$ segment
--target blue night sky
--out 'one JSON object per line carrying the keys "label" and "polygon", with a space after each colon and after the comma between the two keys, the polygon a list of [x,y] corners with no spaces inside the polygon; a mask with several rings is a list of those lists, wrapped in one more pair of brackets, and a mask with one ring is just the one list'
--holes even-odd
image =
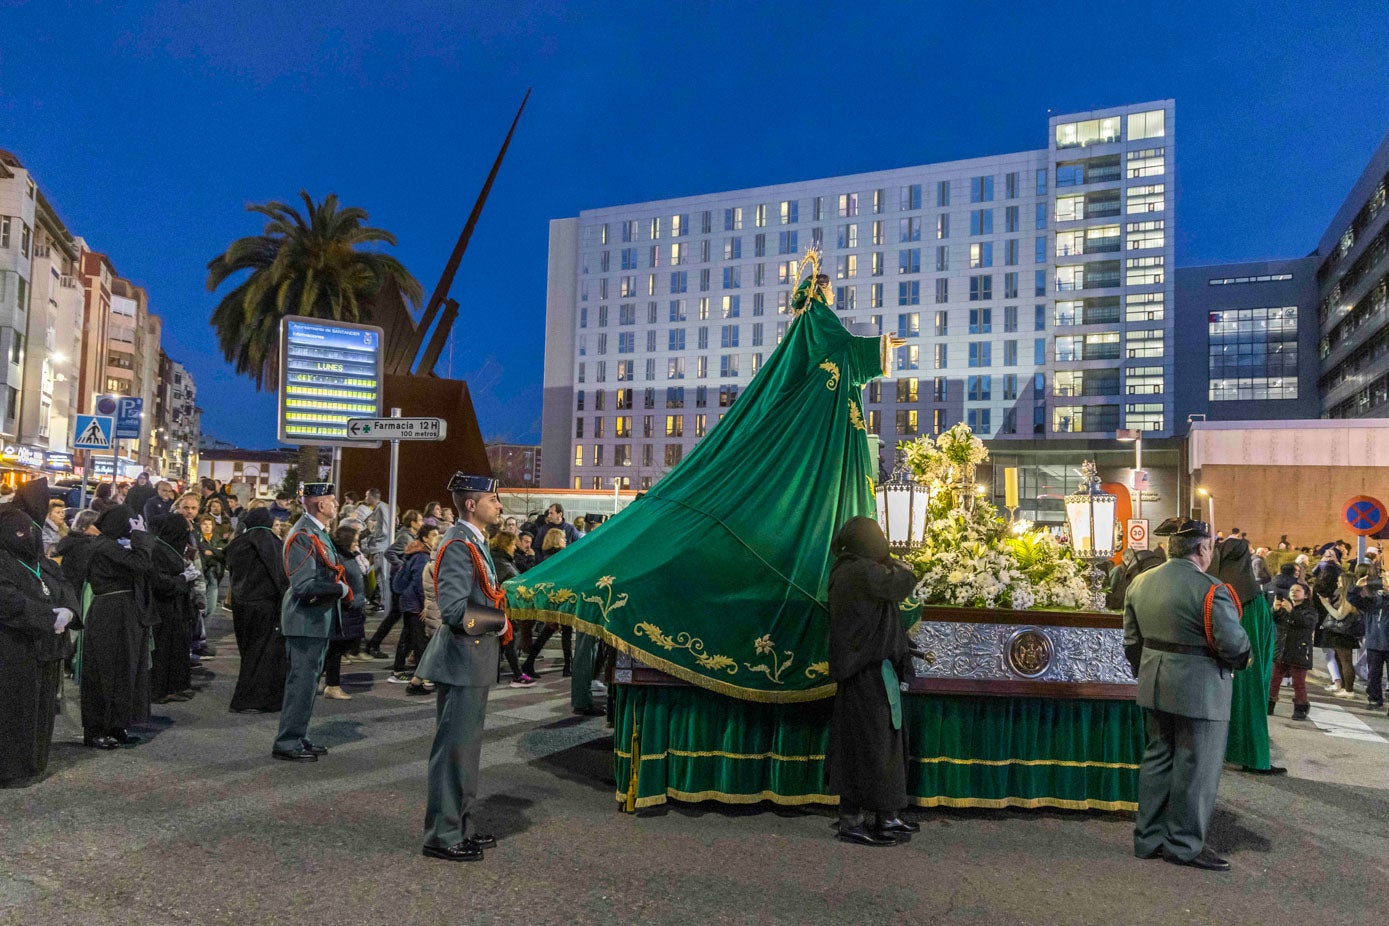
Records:
{"label": "blue night sky", "polygon": [[1389,22],[1382,3],[812,3],[592,3],[414,2],[16,3],[0,0],[0,145],[21,157],[71,228],[150,293],[152,309],[164,318],[165,348],[197,377],[205,432],[249,447],[274,444],[274,399],[231,373],[206,321],[217,299],[204,288],[206,262],[235,238],[261,229],[246,203],[336,192],[400,238],[396,253],[430,292],[527,85],[536,90],[451,293],[463,305],[451,353],[452,373],[470,382],[484,436],[539,441],[548,220],[587,208],[1044,147],[1047,114],[1172,97],[1177,101],[1179,164],[1178,262],[1182,265],[1307,254],[1389,126]]}

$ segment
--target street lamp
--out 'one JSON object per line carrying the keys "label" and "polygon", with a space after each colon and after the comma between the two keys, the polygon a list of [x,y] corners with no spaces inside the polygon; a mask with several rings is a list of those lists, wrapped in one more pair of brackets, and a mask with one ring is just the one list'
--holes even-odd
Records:
{"label": "street lamp", "polygon": [[921,545],[929,516],[928,511],[929,493],[926,487],[920,486],[905,466],[905,457],[899,454],[896,466],[887,481],[878,486],[875,493],[877,519],[887,537],[891,550],[899,553],[910,552]]}
{"label": "street lamp", "polygon": [[1066,496],[1065,501],[1072,548],[1076,555],[1090,564],[1087,576],[1094,587],[1094,606],[1097,610],[1105,608],[1105,598],[1102,588],[1104,576],[1098,565],[1114,556],[1117,497],[1102,490],[1095,463],[1086,460],[1081,467],[1082,483],[1076,493]]}
{"label": "street lamp", "polygon": [[1207,499],[1209,511],[1208,517],[1211,531],[1215,531],[1216,527],[1216,523],[1214,515],[1214,498],[1212,493],[1205,487],[1198,487],[1197,492],[1200,496]]}
{"label": "street lamp", "polygon": [[1143,431],[1139,429],[1122,429],[1116,432],[1116,439],[1124,442],[1133,441],[1135,445],[1135,464],[1133,474],[1133,487],[1135,498],[1135,517],[1142,519],[1142,499],[1146,474],[1142,470],[1142,439]]}

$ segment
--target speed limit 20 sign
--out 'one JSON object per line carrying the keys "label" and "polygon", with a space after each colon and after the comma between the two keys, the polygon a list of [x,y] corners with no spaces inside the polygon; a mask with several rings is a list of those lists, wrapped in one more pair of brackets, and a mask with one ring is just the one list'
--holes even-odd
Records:
{"label": "speed limit 20 sign", "polygon": [[1137,551],[1147,551],[1149,547],[1149,521],[1145,519],[1128,519],[1126,527],[1127,548]]}

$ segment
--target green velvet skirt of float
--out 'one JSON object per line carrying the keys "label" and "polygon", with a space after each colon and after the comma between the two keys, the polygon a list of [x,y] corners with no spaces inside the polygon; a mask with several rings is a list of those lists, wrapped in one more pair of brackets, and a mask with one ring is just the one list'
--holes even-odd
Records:
{"label": "green velvet skirt of float", "polygon": [[[1131,701],[919,695],[905,694],[901,701],[907,741],[909,801],[920,807],[1049,808],[1131,811],[1136,809],[1138,768],[1145,746],[1141,709]],[[730,698],[698,687],[613,686],[616,799],[629,811],[675,800],[685,802],[712,800],[727,803],[838,804],[838,797],[827,792],[826,760],[831,700],[777,705]]]}
{"label": "green velvet skirt of float", "polygon": [[1272,670],[1274,627],[1271,609],[1264,595],[1259,595],[1242,607],[1241,625],[1251,641],[1251,663],[1234,675],[1230,723],[1226,754],[1226,762],[1257,769],[1267,769],[1271,766],[1270,745],[1267,721],[1267,706]]}

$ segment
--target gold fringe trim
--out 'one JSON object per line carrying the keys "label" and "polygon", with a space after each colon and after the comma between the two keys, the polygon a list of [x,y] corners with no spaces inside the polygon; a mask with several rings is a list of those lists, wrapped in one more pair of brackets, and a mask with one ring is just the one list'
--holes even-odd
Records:
{"label": "gold fringe trim", "polygon": [[1009,797],[995,799],[973,798],[936,797],[913,797],[909,800],[915,806],[931,808],[936,807],[993,809],[1015,808],[1028,809],[1050,808],[1074,810],[1099,810],[1117,812],[1137,810],[1137,803],[1128,801],[1072,800],[1048,797],[1033,798]]}
{"label": "gold fringe trim", "polygon": [[[706,758],[713,757],[737,760],[770,760],[788,762],[823,761],[827,757],[823,755],[789,756],[768,752],[756,754],[737,754],[720,751],[689,751],[669,748],[658,754],[641,754],[640,762],[663,760],[672,755],[683,758]],[[614,755],[629,760],[633,758],[631,754],[614,749]]]}
{"label": "gold fringe trim", "polygon": [[1094,761],[1059,760],[1039,759],[1006,759],[1002,760],[964,759],[942,756],[916,758],[915,761],[924,764],[946,763],[960,765],[1008,766],[1012,765],[1025,766],[1053,766],[1083,768],[1099,768],[1137,770],[1140,766],[1135,763],[1117,763]]}
{"label": "gold fringe trim", "polygon": [[[994,799],[937,797],[910,797],[911,805],[926,808],[942,807],[966,809],[1034,809],[1097,810],[1111,812],[1135,812],[1138,804],[1125,801],[1073,800],[1049,797],[1032,798],[1008,797]],[[665,793],[638,798],[635,802],[635,808],[640,809],[666,803],[671,798],[690,803],[709,800],[732,804],[749,804],[766,801],[785,806],[800,806],[814,804],[837,806],[840,798],[834,795],[783,795],[768,791],[745,794],[730,794],[714,790],[687,792],[667,787]],[[626,803],[627,793],[618,791],[615,796],[618,803]]]}
{"label": "gold fringe trim", "polygon": [[[731,794],[714,790],[687,792],[672,788],[667,788],[664,794],[653,795],[637,799],[635,805],[637,809],[664,804],[670,798],[689,803],[712,800],[730,804],[750,804],[766,801],[785,806],[798,806],[811,804],[834,805],[839,804],[839,797],[831,795],[783,795],[768,791],[745,794]],[[618,801],[625,801],[626,797],[624,793],[618,791]]]}
{"label": "gold fringe trim", "polygon": [[768,691],[746,688],[708,677],[664,659],[615,636],[601,626],[586,621],[573,614],[545,609],[508,609],[508,616],[513,620],[529,620],[559,623],[598,638],[618,650],[639,659],[645,664],[691,684],[727,696],[760,703],[800,703],[828,698],[835,694],[837,687],[833,682],[808,689],[787,691]]}

